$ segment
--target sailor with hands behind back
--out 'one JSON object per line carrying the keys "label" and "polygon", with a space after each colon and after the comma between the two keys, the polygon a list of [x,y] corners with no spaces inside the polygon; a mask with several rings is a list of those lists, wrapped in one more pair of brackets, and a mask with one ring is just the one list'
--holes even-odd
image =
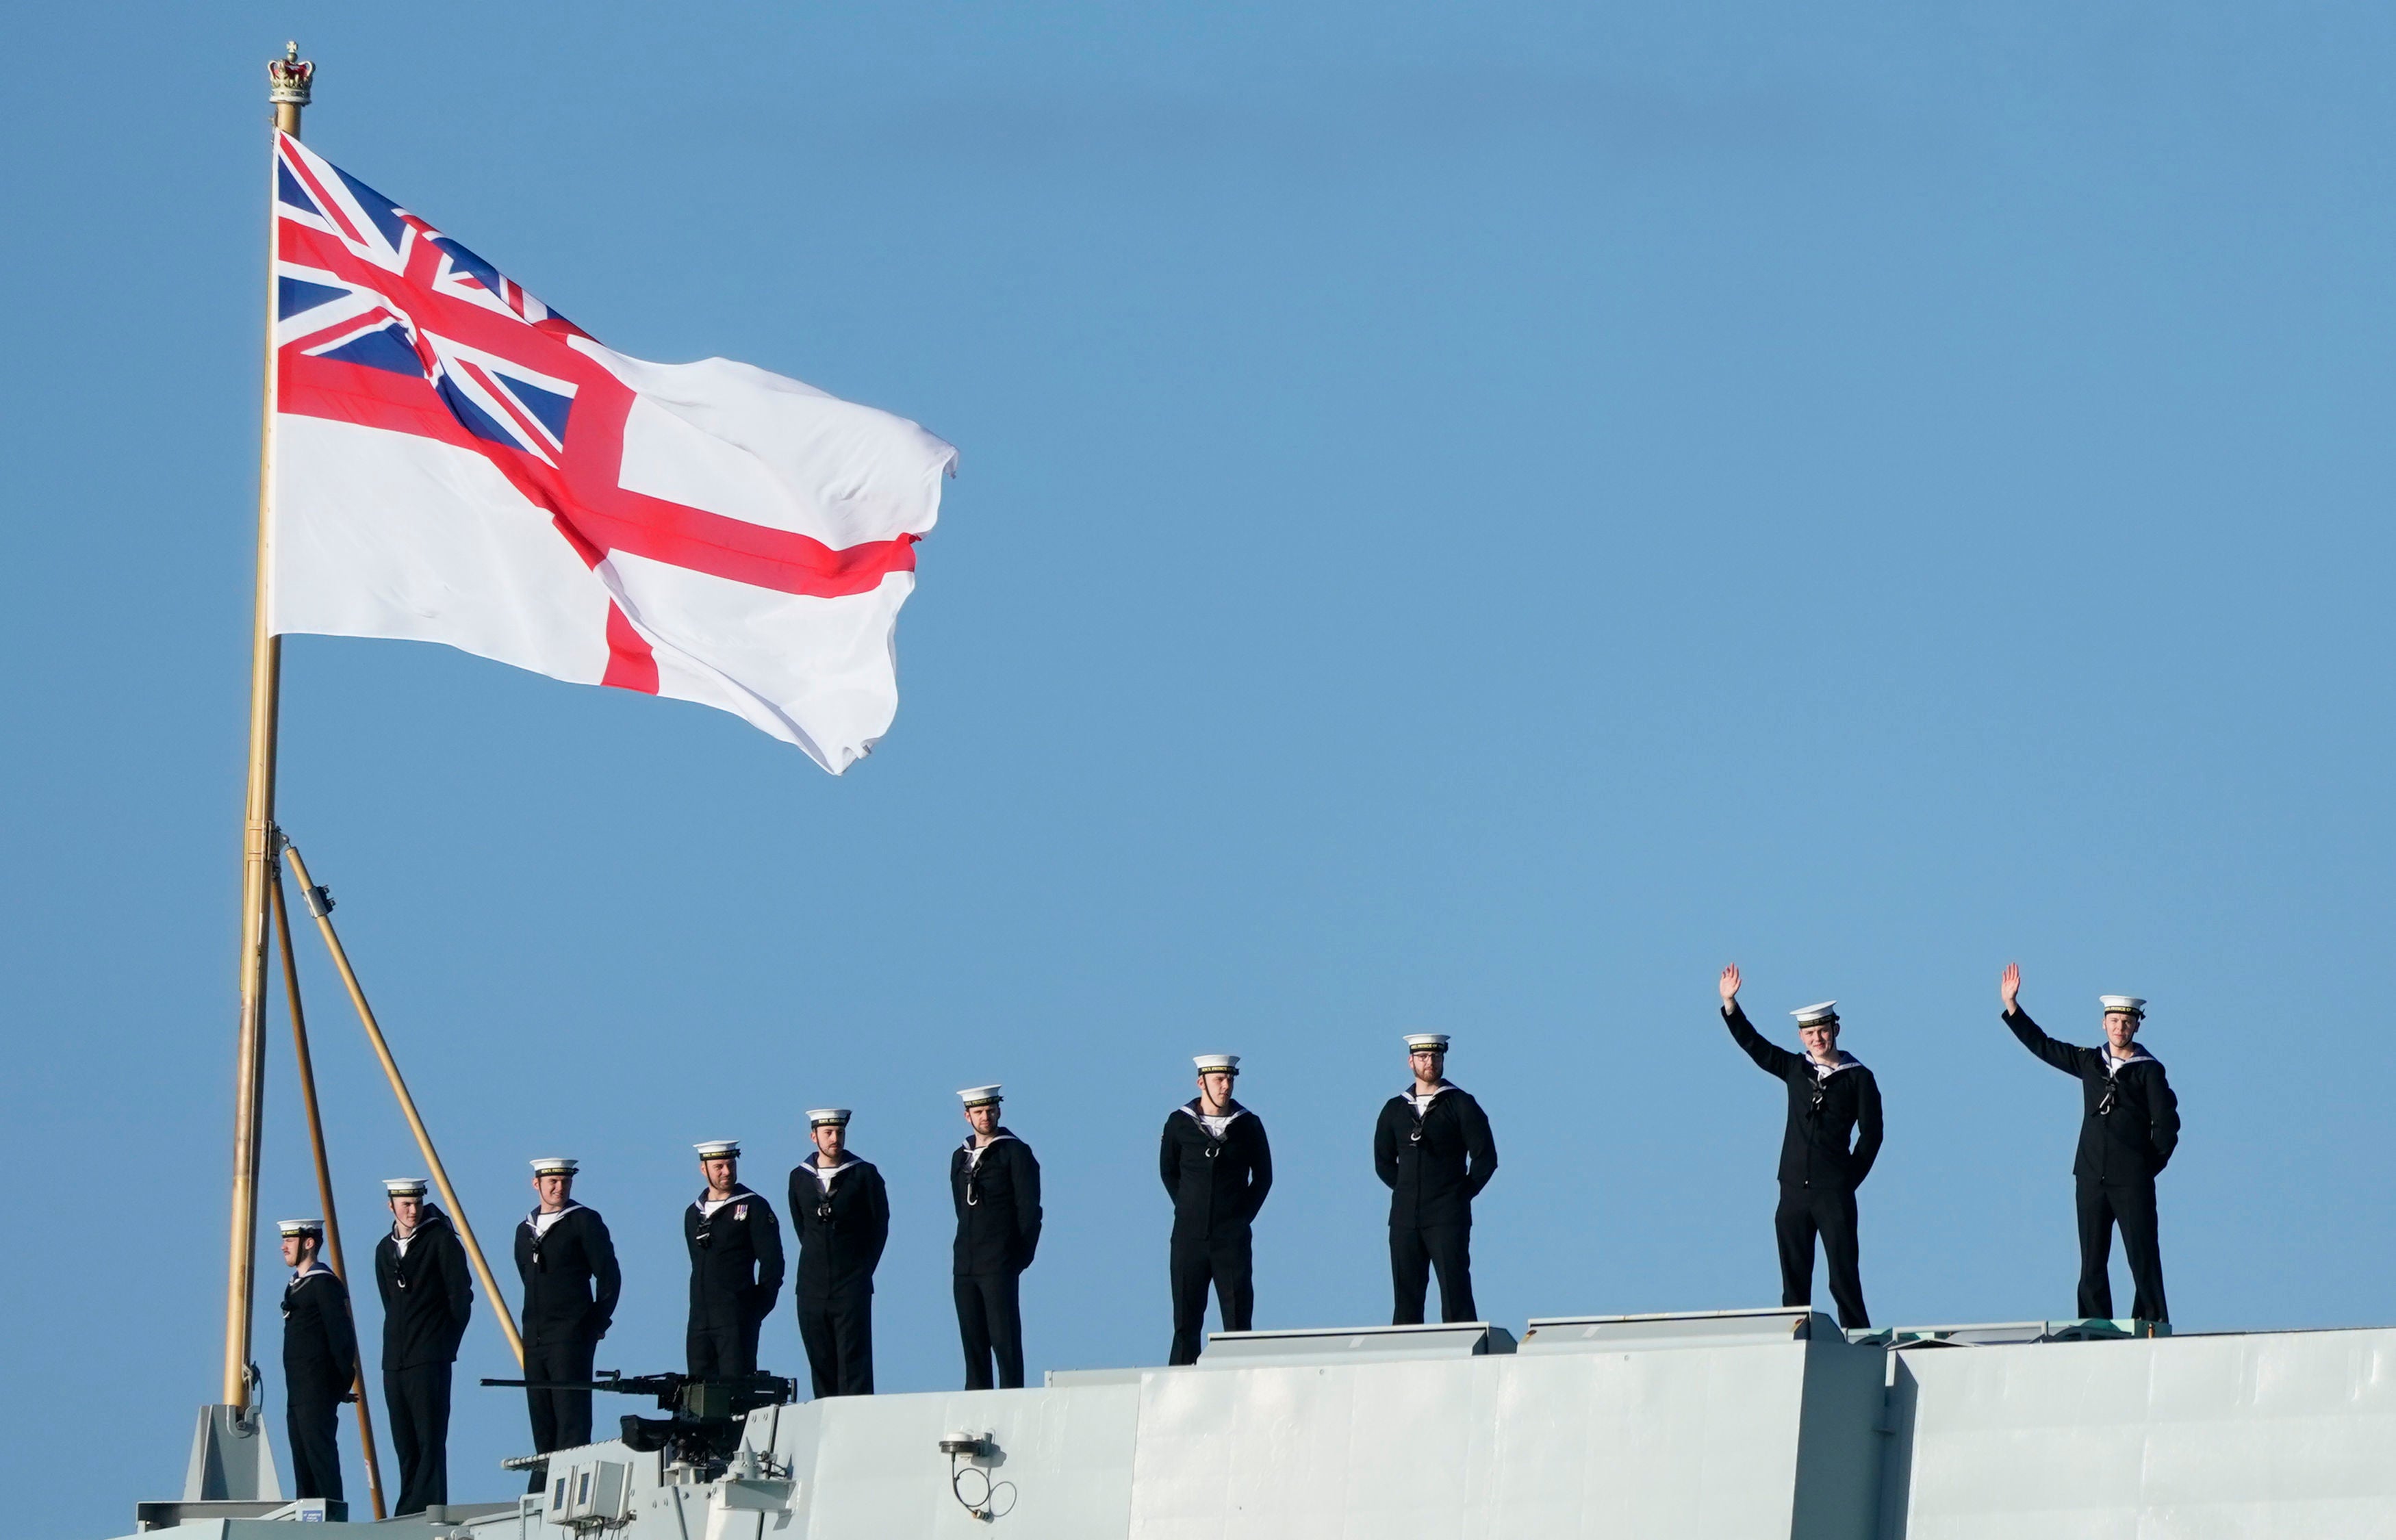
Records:
{"label": "sailor with hands behind back", "polygon": [[326,1231],[321,1220],[302,1219],[278,1222],[283,1260],[293,1271],[280,1302],[284,1327],[283,1367],[296,1496],[340,1501],[343,1494],[338,1442],[338,1405],[352,1399],[356,1369],[356,1345],[349,1295],[343,1282],[320,1257]]}
{"label": "sailor with hands behind back", "polygon": [[739,1140],[712,1140],[695,1145],[706,1187],[684,1212],[684,1226],[691,1272],[686,1337],[687,1373],[696,1379],[725,1381],[745,1379],[756,1372],[760,1329],[779,1296],[784,1278],[785,1261],[779,1222],[768,1202],[738,1180]]}
{"label": "sailor with hands behind back", "polygon": [[1196,1055],[1198,1095],[1167,1115],[1161,1138],[1160,1173],[1175,1209],[1168,1260],[1174,1326],[1169,1365],[1193,1364],[1199,1357],[1209,1282],[1214,1289],[1224,1331],[1251,1331],[1254,1302],[1252,1226],[1273,1181],[1270,1147],[1261,1120],[1231,1095],[1240,1060],[1234,1054]]}
{"label": "sailor with hands behind back", "polygon": [[1030,1147],[999,1122],[1004,1087],[993,1083],[959,1091],[970,1134],[952,1154],[949,1172],[957,1223],[952,1253],[953,1292],[966,1371],[965,1389],[1020,1388],[1024,1375],[1019,1278],[1033,1259],[1042,1229],[1041,1172]]}
{"label": "sailor with hands behind back", "polygon": [[874,1273],[888,1239],[890,1216],[885,1185],[878,1168],[849,1152],[845,1140],[852,1114],[848,1109],[818,1109],[807,1112],[815,1151],[790,1174],[788,1195],[798,1249],[793,1288],[799,1329],[809,1364],[815,1398],[873,1393],[872,1308]]}

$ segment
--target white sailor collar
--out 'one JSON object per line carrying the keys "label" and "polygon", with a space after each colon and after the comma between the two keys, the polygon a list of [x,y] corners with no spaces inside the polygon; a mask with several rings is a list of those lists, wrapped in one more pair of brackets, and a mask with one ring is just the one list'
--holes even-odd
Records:
{"label": "white sailor collar", "polygon": [[525,1222],[538,1229],[539,1220],[544,1217],[548,1217],[554,1221],[563,1219],[566,1215],[582,1209],[583,1205],[569,1200],[562,1209],[552,1215],[546,1215],[538,1206],[528,1214]]}
{"label": "white sailor collar", "polygon": [[1441,1095],[1460,1090],[1454,1083],[1443,1080],[1428,1096],[1418,1097],[1411,1083],[1400,1093],[1398,1098],[1416,1108],[1418,1113],[1427,1109]]}
{"label": "white sailor collar", "polygon": [[2151,1063],[2160,1068],[2160,1060],[2136,1042],[2133,1042],[2128,1055],[2116,1057],[2109,1042],[2098,1049],[2101,1064],[2110,1077],[2117,1073],[2119,1069],[2138,1063]]}
{"label": "white sailor collar", "polygon": [[[1247,1109],[1234,1099],[1229,1103],[1225,1113],[1219,1115],[1228,1128],[1230,1122],[1244,1115],[1247,1115]],[[1199,1112],[1199,1099],[1194,1097],[1175,1109],[1184,1113],[1202,1122],[1210,1115]]]}
{"label": "white sailor collar", "polygon": [[1831,1064],[1826,1065],[1809,1055],[1805,1055],[1808,1065],[1817,1080],[1827,1081],[1842,1071],[1864,1068],[1860,1060],[1843,1050],[1834,1050],[1837,1058]]}
{"label": "white sailor collar", "polygon": [[828,1190],[832,1180],[844,1171],[864,1164],[859,1159],[844,1151],[843,1159],[838,1165],[828,1168],[820,1166],[813,1155],[803,1161],[803,1168],[815,1176],[820,1186]]}
{"label": "white sailor collar", "polygon": [[758,1195],[744,1184],[737,1184],[729,1195],[722,1201],[710,1201],[705,1188],[690,1205],[700,1213],[702,1218],[712,1218],[714,1213],[728,1205],[743,1200],[756,1199]]}
{"label": "white sailor collar", "polygon": [[1003,1141],[1013,1140],[1017,1137],[1005,1129],[1002,1128],[994,1132],[987,1145],[976,1145],[976,1135],[968,1135],[963,1142],[963,1149],[970,1158],[978,1149],[986,1149]]}
{"label": "white sailor collar", "polygon": [[295,1286],[313,1277],[318,1276],[336,1277],[332,1268],[319,1256],[311,1259],[308,1266],[294,1270],[290,1280],[291,1284]]}

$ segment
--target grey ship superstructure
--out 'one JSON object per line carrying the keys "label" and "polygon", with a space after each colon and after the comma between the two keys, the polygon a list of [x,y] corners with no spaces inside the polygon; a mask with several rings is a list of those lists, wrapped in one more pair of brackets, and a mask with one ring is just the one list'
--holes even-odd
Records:
{"label": "grey ship superstructure", "polygon": [[[1314,1540],[1414,1535],[1481,1540],[2052,1540],[2067,1536],[2327,1537],[2396,1535],[2396,1329],[2145,1336],[2128,1322],[2041,1322],[1850,1334],[1801,1308],[1532,1321],[1520,1337],[1484,1324],[1217,1334],[1195,1367],[1052,1372],[1039,1389],[881,1395],[761,1407],[726,1421],[723,1453],[699,1463],[617,1440],[553,1454],[544,1493],[373,1525],[374,1534],[495,1540],[889,1540],[1014,1534],[1038,1540]],[[274,1519],[151,1504],[153,1540],[272,1540],[295,1507],[259,1502]]]}

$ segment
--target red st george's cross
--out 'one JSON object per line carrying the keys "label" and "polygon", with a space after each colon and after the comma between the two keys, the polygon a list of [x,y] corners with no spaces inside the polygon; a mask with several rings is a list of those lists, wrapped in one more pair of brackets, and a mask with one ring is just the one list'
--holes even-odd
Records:
{"label": "red st george's cross", "polygon": [[[836,549],[809,537],[628,490],[620,484],[625,425],[637,393],[576,343],[600,345],[466,248],[283,134],[278,139],[276,211],[277,410],[419,436],[478,453],[539,510],[588,568],[617,551],[782,593],[832,598],[872,591],[891,573],[914,570],[913,534]],[[651,647],[611,598],[607,609],[606,684],[656,695],[659,677]]]}

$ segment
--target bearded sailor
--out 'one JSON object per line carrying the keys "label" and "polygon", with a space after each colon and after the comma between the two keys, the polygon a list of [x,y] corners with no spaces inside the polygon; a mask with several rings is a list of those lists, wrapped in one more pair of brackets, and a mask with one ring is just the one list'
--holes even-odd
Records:
{"label": "bearded sailor", "polygon": [[465,1252],[448,1217],[424,1199],[429,1185],[423,1178],[401,1178],[384,1181],[394,1226],[375,1248],[376,1275],[383,1308],[383,1378],[402,1485],[393,1509],[397,1517],[447,1503],[446,1444],[450,1412],[452,1369],[471,1315],[473,1288]]}
{"label": "bearded sailor", "polygon": [[278,1222],[283,1259],[293,1270],[280,1303],[284,1328],[283,1361],[287,1427],[297,1497],[341,1500],[343,1492],[337,1435],[339,1404],[351,1399],[356,1366],[356,1345],[349,1298],[344,1283],[320,1257],[325,1233],[322,1220],[301,1219]]}
{"label": "bearded sailor", "polygon": [[1443,1070],[1450,1039],[1443,1033],[1415,1033],[1404,1037],[1413,1080],[1411,1086],[1387,1101],[1373,1136],[1376,1172],[1391,1191],[1390,1239],[1394,1300],[1392,1324],[1421,1324],[1431,1273],[1438,1275],[1443,1322],[1478,1321],[1471,1280],[1470,1243],[1472,1202],[1493,1177],[1498,1161],[1488,1120],[1474,1097],[1446,1081]]}
{"label": "bearded sailor", "polygon": [[2133,1319],[2152,1322],[2169,1321],[2160,1254],[2155,1178],[2170,1162],[2181,1133],[2177,1105],[2162,1063],[2134,1041],[2143,1025],[2146,999],[2125,995],[2101,995],[2099,1001],[2106,1043],[2096,1048],[2064,1044],[2047,1036],[2018,1004],[2020,969],[2009,962],[2000,979],[2004,1022],[2019,1042],[2043,1061],[2082,1082],[2083,1112],[2073,1165],[2081,1265],[2076,1308],[2083,1318],[2113,1318],[2110,1264],[2112,1230],[2118,1225],[2134,1284]]}
{"label": "bearded sailor", "polygon": [[951,1157],[950,1176],[957,1225],[952,1255],[953,1291],[965,1359],[966,1389],[1016,1388],[1024,1384],[1019,1276],[1034,1258],[1042,1225],[1040,1166],[1030,1147],[999,1123],[1003,1086],[992,1084],[960,1090],[969,1134]]}
{"label": "bearded sailor", "polygon": [[1861,1329],[1870,1325],[1860,1281],[1857,1190],[1870,1173],[1884,1141],[1883,1108],[1875,1079],[1869,1069],[1836,1046],[1841,1024],[1832,1000],[1792,1011],[1805,1053],[1793,1054],[1766,1041],[1750,1023],[1737,999],[1742,980],[1734,963],[1723,969],[1718,985],[1723,1017],[1734,1041],[1763,1070],[1786,1084],[1788,1110],[1777,1172],[1780,1193],[1774,1219],[1785,1307],[1811,1307],[1817,1237],[1828,1264],[1830,1290],[1842,1328]]}
{"label": "bearded sailor", "polygon": [[740,1148],[738,1140],[711,1140],[695,1145],[706,1186],[684,1213],[684,1228],[691,1269],[686,1350],[691,1377],[721,1381],[745,1378],[756,1373],[759,1333],[779,1293],[786,1270],[779,1221],[766,1201],[737,1179]]}
{"label": "bearded sailor", "polygon": [[1240,1055],[1220,1054],[1196,1055],[1198,1095],[1167,1115],[1161,1140],[1160,1172],[1175,1213],[1169,1245],[1169,1271],[1174,1327],[1169,1364],[1193,1364],[1199,1357],[1209,1284],[1213,1286],[1223,1330],[1241,1333],[1253,1329],[1252,1226],[1273,1180],[1270,1148],[1261,1120],[1231,1096]]}
{"label": "bearded sailor", "polygon": [[845,1132],[852,1116],[849,1109],[818,1109],[807,1112],[815,1151],[789,1175],[789,1200],[798,1248],[793,1289],[800,1334],[808,1360],[815,1398],[873,1393],[872,1315],[874,1273],[889,1236],[889,1208],[885,1184],[876,1166],[854,1156],[846,1148]]}
{"label": "bearded sailor", "polygon": [[[596,1347],[609,1328],[620,1293],[620,1271],[609,1231],[600,1215],[572,1199],[579,1162],[566,1157],[544,1157],[531,1162],[537,1205],[515,1228],[514,1255],[524,1291],[522,1331],[525,1377],[529,1381],[570,1384],[592,1379]],[[592,1417],[592,1392],[586,1389],[543,1389],[537,1385],[526,1391],[534,1449],[539,1454],[590,1443]],[[544,1469],[535,1467],[530,1490],[543,1490]]]}

